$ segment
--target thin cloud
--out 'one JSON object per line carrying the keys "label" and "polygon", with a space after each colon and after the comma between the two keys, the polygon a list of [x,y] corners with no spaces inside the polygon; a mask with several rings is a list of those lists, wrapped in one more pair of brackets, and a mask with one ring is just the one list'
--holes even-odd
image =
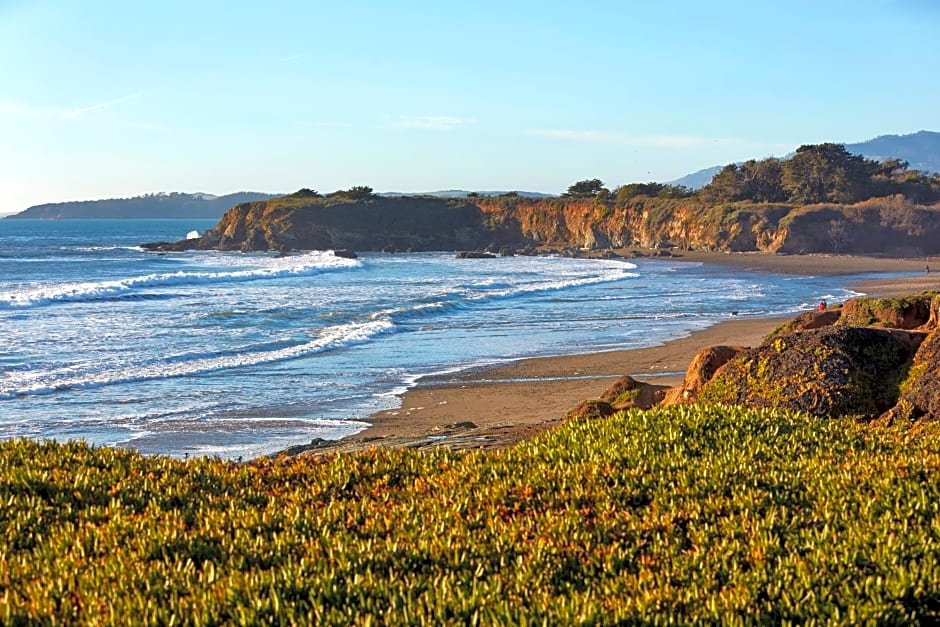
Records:
{"label": "thin cloud", "polygon": [[395,120],[395,125],[402,128],[448,131],[474,123],[474,119],[451,116],[440,116],[433,115],[429,116],[400,116]]}
{"label": "thin cloud", "polygon": [[304,56],[301,54],[294,54],[296,55],[291,55],[283,57],[278,59],[279,62],[288,62],[301,59]]}
{"label": "thin cloud", "polygon": [[533,129],[526,133],[532,136],[573,141],[600,142],[621,142],[624,137],[618,134],[586,130],[546,129]]}
{"label": "thin cloud", "polygon": [[553,129],[533,129],[526,132],[530,136],[569,141],[601,143],[606,143],[645,148],[700,148],[716,144],[727,145],[758,145],[758,142],[729,138],[713,138],[697,136],[665,135],[633,136],[619,133],[587,130]]}
{"label": "thin cloud", "polygon": [[99,103],[85,107],[62,112],[59,117],[66,119],[71,119],[81,117],[91,112],[102,109],[111,107],[140,97],[142,95],[138,93],[112,100]]}

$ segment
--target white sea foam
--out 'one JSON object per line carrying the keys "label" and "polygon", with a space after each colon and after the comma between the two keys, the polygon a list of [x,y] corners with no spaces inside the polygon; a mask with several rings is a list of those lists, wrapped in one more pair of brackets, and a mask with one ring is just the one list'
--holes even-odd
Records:
{"label": "white sea foam", "polygon": [[[394,320],[409,319],[446,310],[460,309],[474,302],[509,299],[541,292],[563,291],[575,287],[611,282],[639,276],[638,274],[630,271],[637,266],[623,263],[609,266],[606,272],[585,276],[577,275],[560,279],[527,283],[510,284],[503,282],[497,283],[502,289],[491,289],[484,291],[467,290],[437,295],[445,299],[403,307],[384,309],[371,315],[375,319],[389,316]],[[493,282],[479,281],[477,287],[491,287]]]}
{"label": "white sea foam", "polygon": [[310,341],[278,349],[229,353],[220,356],[186,359],[182,356],[170,357],[158,362],[137,367],[131,366],[124,368],[92,373],[82,373],[80,366],[72,366],[56,371],[45,371],[9,372],[0,382],[0,399],[11,399],[19,396],[51,394],[57,392],[81,389],[91,389],[109,385],[197,375],[221,370],[246,367],[298,358],[369,341],[373,337],[393,330],[394,323],[386,318],[362,323],[343,324],[323,329]]}
{"label": "white sea foam", "polygon": [[336,257],[331,254],[316,252],[303,255],[277,258],[263,257],[250,258],[249,266],[244,269],[212,272],[200,271],[179,271],[171,273],[152,274],[105,281],[75,282],[41,285],[0,293],[0,310],[31,308],[66,302],[81,302],[125,297],[147,288],[241,282],[297,276],[311,276],[325,271],[362,266],[362,261]]}
{"label": "white sea foam", "polygon": [[200,235],[199,231],[195,230],[194,230],[187,232],[186,239],[189,240],[193,239],[197,239],[201,236]]}
{"label": "white sea foam", "polygon": [[576,287],[616,281],[640,276],[639,274],[627,271],[636,267],[631,264],[624,264],[612,267],[605,273],[589,276],[579,276],[557,280],[543,281],[514,286],[510,288],[486,291],[474,297],[474,299],[482,299],[503,298],[548,291],[558,291]]}

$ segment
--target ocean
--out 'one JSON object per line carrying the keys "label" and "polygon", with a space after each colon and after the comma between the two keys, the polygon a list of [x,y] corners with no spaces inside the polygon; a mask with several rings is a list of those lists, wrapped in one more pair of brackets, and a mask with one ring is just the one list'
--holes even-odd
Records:
{"label": "ocean", "polygon": [[729,318],[793,314],[811,308],[820,300],[840,301],[854,294],[844,286],[862,277],[799,277],[753,272],[673,260],[590,260],[555,257],[509,257],[475,260],[456,259],[452,253],[364,254],[352,261],[321,251],[280,257],[267,253],[194,252],[161,254],[143,251],[138,244],[192,237],[215,225],[205,220],[57,221],[0,220],[0,438],[75,439],[173,456],[216,455],[225,458],[251,458],[318,438],[337,439],[361,430],[370,414],[398,406],[397,396],[424,375],[441,375],[527,357],[642,347],[679,337]]}

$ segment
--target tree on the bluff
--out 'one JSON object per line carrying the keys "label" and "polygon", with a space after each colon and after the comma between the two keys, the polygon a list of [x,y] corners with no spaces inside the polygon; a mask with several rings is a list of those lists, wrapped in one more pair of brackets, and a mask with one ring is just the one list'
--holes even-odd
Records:
{"label": "tree on the bluff", "polygon": [[354,186],[346,190],[345,194],[350,198],[356,200],[364,200],[373,197],[373,188],[369,186]]}
{"label": "tree on the bluff", "polygon": [[776,157],[759,160],[750,160],[740,165],[734,164],[727,165],[713,177],[712,181],[701,190],[701,197],[709,202],[731,202],[743,200],[758,202],[780,202],[787,199],[787,194],[782,184],[783,165]]}
{"label": "tree on the bluff", "polygon": [[588,198],[596,196],[604,187],[603,182],[599,179],[594,179],[578,181],[569,187],[566,192],[562,194],[563,197],[584,198]]}
{"label": "tree on the bluff", "polygon": [[345,190],[338,190],[330,194],[329,197],[333,198],[358,201],[368,200],[374,197],[373,188],[366,186],[354,186]]}
{"label": "tree on the bluff", "polygon": [[622,185],[614,190],[615,197],[618,204],[622,205],[631,199],[640,196],[644,196],[652,198],[664,198],[675,199],[688,197],[693,194],[691,189],[681,185],[675,185],[653,182],[647,183],[631,183]]}
{"label": "tree on the bluff", "polygon": [[897,159],[878,162],[848,152],[843,144],[826,143],[801,146],[792,157],[784,161],[772,158],[727,165],[718,172],[709,183],[698,192],[703,201],[713,203],[742,201],[761,202],[787,202],[804,205],[822,203],[852,204],[877,196],[900,194],[915,202],[932,202],[940,198],[940,176],[909,171],[907,163]]}
{"label": "tree on the bluff", "polygon": [[815,145],[805,145],[798,148],[795,155],[784,163],[782,182],[790,201],[802,204],[811,204],[827,202],[840,203],[853,203],[870,197],[872,178],[878,170],[878,164],[861,156],[849,153],[842,144],[826,143]]}

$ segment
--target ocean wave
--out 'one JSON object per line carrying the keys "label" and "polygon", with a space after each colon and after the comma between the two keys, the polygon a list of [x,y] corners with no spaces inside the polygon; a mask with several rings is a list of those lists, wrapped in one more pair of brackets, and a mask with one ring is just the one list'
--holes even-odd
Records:
{"label": "ocean wave", "polygon": [[[626,264],[609,268],[605,273],[586,276],[579,275],[566,278],[515,284],[501,283],[499,289],[473,290],[466,284],[461,285],[467,289],[434,295],[434,301],[415,303],[400,307],[387,308],[375,312],[371,315],[372,319],[389,318],[397,322],[404,322],[422,318],[428,315],[466,309],[476,304],[499,300],[506,300],[541,293],[560,291],[576,287],[616,281],[640,275],[628,271]],[[490,284],[481,281],[481,285],[490,288]]]}
{"label": "ocean wave", "polygon": [[316,252],[303,255],[274,258],[253,257],[245,269],[214,271],[180,271],[169,273],[152,274],[105,281],[73,282],[30,287],[0,293],[0,310],[32,308],[68,302],[83,302],[124,298],[142,289],[158,287],[183,286],[254,281],[286,277],[309,276],[332,270],[351,268],[361,266],[362,261],[335,257],[330,253]]}
{"label": "ocean wave", "polygon": [[98,252],[119,250],[138,251],[143,250],[140,246],[124,245],[89,245],[87,246],[62,246],[58,249],[61,251],[70,252],[74,251],[81,252]]}
{"label": "ocean wave", "polygon": [[617,281],[625,279],[638,277],[639,273],[629,272],[631,263],[618,266],[609,267],[607,272],[601,274],[586,276],[577,276],[545,281],[539,281],[532,283],[517,285],[510,288],[490,290],[481,293],[472,297],[473,300],[501,299],[544,292],[560,291],[571,288]]}
{"label": "ocean wave", "polygon": [[298,358],[366,342],[377,336],[391,331],[395,325],[389,318],[324,328],[310,341],[270,350],[247,347],[241,352],[229,351],[212,356],[172,356],[154,363],[113,369],[105,372],[83,373],[81,368],[74,366],[54,372],[29,372],[15,378],[9,372],[5,380],[0,379],[0,400],[31,395],[43,395],[74,390],[90,389],[119,384],[197,375],[228,369],[248,367]]}

